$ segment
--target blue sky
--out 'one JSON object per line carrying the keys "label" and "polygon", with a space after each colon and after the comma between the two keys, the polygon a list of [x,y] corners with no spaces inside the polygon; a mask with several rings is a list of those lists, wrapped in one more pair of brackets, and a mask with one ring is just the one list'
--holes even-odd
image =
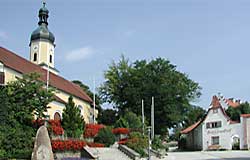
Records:
{"label": "blue sky", "polygon": [[[60,70],[62,76],[70,80],[76,79],[80,80],[89,85],[93,85],[92,80],[94,76],[98,85],[104,81],[103,73],[108,67],[112,60],[117,61],[122,53],[132,61],[139,59],[145,59],[150,60],[157,57],[162,57],[170,60],[173,64],[177,65],[177,69],[189,75],[189,77],[200,84],[202,88],[202,96],[195,103],[203,107],[207,107],[210,103],[212,95],[216,94],[220,92],[226,97],[233,97],[242,99],[243,101],[250,100],[250,1],[244,0],[143,0],[47,0],[47,7],[50,11],[49,24],[49,28],[54,34],[56,38],[55,61],[56,68]],[[27,59],[29,55],[29,40],[31,32],[37,27],[38,17],[38,11],[42,3],[38,0],[27,0],[23,1],[17,0],[2,0],[0,7],[0,45],[19,54]]]}

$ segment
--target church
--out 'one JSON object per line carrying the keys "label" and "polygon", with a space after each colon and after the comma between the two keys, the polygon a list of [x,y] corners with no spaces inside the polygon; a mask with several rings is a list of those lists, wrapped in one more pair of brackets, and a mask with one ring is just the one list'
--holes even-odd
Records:
{"label": "church", "polygon": [[40,8],[38,17],[39,17],[38,27],[31,33],[29,48],[30,46],[30,56],[29,60],[28,60],[9,50],[0,46],[0,85],[6,85],[8,82],[16,80],[17,77],[21,78],[23,74],[27,74],[29,73],[36,72],[40,74],[42,80],[48,87],[52,87],[56,89],[55,94],[54,100],[49,104],[48,115],[50,119],[55,119],[60,120],[62,117],[63,108],[64,109],[70,95],[73,95],[73,100],[76,106],[80,109],[86,123],[93,123],[94,121],[93,116],[98,114],[98,111],[93,109],[93,102],[91,98],[77,85],[71,82],[60,76],[59,71],[55,67],[55,37],[52,32],[49,31],[48,26],[48,22],[49,12],[47,8],[45,3],[42,4],[44,5]]}

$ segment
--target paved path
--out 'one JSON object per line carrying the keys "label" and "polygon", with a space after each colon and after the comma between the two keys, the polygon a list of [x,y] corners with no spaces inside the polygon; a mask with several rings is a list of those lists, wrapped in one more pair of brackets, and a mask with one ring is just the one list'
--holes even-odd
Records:
{"label": "paved path", "polygon": [[[167,157],[164,158],[164,160],[250,160],[250,151],[210,151],[208,152],[169,152]],[[154,160],[154,158],[151,159]]]}
{"label": "paved path", "polygon": [[99,160],[130,160],[127,156],[116,148],[96,148],[96,149],[98,153]]}

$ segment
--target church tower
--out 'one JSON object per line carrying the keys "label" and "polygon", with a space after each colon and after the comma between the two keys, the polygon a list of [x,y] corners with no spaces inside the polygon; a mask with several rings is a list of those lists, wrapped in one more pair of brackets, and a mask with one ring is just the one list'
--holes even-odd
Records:
{"label": "church tower", "polygon": [[49,12],[47,8],[46,9],[46,4],[44,1],[43,4],[42,8],[40,8],[38,18],[39,16],[38,28],[32,32],[30,40],[30,61],[45,68],[47,68],[48,65],[49,67],[51,72],[58,74],[58,70],[55,69],[54,59],[55,39],[54,35],[49,31],[48,26],[48,22]]}

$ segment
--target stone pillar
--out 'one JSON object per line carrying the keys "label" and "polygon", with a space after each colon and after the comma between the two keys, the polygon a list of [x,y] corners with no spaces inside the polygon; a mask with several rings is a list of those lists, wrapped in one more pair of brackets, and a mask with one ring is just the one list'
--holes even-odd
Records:
{"label": "stone pillar", "polygon": [[41,126],[38,130],[36,136],[34,147],[32,154],[32,156],[31,160],[54,160],[51,144],[47,129],[45,126]]}

